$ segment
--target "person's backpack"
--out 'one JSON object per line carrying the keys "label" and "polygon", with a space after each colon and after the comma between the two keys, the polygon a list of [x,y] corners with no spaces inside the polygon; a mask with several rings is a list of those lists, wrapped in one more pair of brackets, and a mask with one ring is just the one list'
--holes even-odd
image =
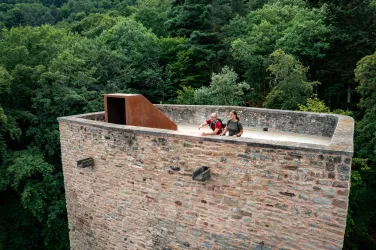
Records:
{"label": "person's backpack", "polygon": [[[222,131],[226,126],[225,122],[224,124],[223,121],[221,119],[217,119],[217,121],[213,124],[217,124],[215,123],[220,122],[222,126]],[[210,120],[209,127],[211,127],[212,123]]]}
{"label": "person's backpack", "polygon": [[222,125],[222,129],[223,129],[228,125],[221,120],[222,119],[217,119],[221,124]]}

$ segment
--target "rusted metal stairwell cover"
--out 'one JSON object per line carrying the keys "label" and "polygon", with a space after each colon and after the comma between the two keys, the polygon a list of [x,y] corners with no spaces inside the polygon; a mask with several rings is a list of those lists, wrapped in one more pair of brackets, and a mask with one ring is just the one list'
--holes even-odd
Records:
{"label": "rusted metal stairwell cover", "polygon": [[108,94],[104,96],[105,100],[105,104],[106,122],[108,122],[108,113],[107,98],[124,98],[125,101],[126,125],[147,127],[173,130],[177,130],[177,125],[172,121],[149,101],[143,96],[139,94]]}

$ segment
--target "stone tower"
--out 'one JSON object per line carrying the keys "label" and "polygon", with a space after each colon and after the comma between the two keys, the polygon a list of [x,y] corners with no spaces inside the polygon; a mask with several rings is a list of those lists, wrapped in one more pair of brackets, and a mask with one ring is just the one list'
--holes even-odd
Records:
{"label": "stone tower", "polygon": [[[62,156],[69,224],[71,249],[217,249],[261,249],[265,250],[300,249],[342,249],[345,229],[349,195],[351,158],[353,154],[353,119],[345,116],[238,107],[207,106],[155,105],[177,125],[178,131],[108,123],[103,112],[59,118]],[[236,109],[240,115],[244,128],[250,130],[250,136],[237,138],[213,136],[204,137],[193,131],[186,131],[179,129],[182,125],[199,125],[213,112],[226,119],[228,110]],[[198,181],[192,178],[192,172],[204,166],[210,168],[210,178],[204,181]],[[270,138],[252,138],[252,134],[260,134],[263,127],[268,127],[268,133],[291,136],[289,140]]]}

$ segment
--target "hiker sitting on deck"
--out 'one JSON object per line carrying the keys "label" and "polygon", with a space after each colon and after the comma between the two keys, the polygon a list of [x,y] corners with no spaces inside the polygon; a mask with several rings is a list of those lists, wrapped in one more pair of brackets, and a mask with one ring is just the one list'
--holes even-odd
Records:
{"label": "hiker sitting on deck", "polygon": [[222,122],[217,118],[217,114],[216,113],[212,113],[210,116],[210,119],[207,120],[199,126],[199,129],[207,125],[209,125],[212,130],[212,132],[203,132],[200,134],[204,136],[207,135],[219,135],[222,131]]}
{"label": "hiker sitting on deck", "polygon": [[228,121],[226,126],[222,133],[220,133],[221,136],[224,135],[229,131],[229,136],[235,136],[240,137],[243,133],[243,127],[238,116],[236,111],[232,110],[229,114],[229,116],[230,120]]}

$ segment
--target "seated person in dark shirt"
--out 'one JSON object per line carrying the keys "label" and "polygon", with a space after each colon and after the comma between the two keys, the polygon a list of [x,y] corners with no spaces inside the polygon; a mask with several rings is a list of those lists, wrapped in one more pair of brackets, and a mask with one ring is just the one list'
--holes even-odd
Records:
{"label": "seated person in dark shirt", "polygon": [[200,133],[204,136],[207,135],[219,135],[222,131],[222,123],[218,118],[216,113],[214,113],[210,115],[210,119],[207,120],[199,126],[199,129],[207,125],[209,125],[212,130],[212,132],[204,132]]}
{"label": "seated person in dark shirt", "polygon": [[235,136],[240,137],[243,133],[243,127],[239,120],[240,120],[237,114],[237,112],[233,110],[229,113],[229,117],[230,119],[227,123],[227,125],[223,131],[220,135],[225,135],[227,131],[229,132],[229,136]]}

